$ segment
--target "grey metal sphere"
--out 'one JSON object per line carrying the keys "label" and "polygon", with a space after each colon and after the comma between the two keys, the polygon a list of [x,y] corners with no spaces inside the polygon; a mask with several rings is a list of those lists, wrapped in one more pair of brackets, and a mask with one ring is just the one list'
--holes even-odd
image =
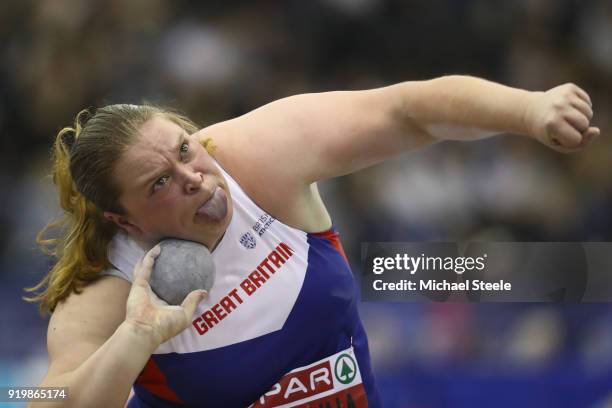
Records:
{"label": "grey metal sphere", "polygon": [[165,239],[160,242],[161,251],[155,261],[149,284],[157,296],[172,305],[180,305],[190,292],[197,289],[203,289],[210,291],[215,279],[215,267],[211,253],[206,246],[195,242],[177,239]]}

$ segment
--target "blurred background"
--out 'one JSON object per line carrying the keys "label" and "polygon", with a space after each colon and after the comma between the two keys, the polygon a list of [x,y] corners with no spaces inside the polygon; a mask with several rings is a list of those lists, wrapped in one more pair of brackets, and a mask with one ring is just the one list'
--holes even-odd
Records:
{"label": "blurred background", "polygon": [[[538,144],[512,134],[472,143],[446,142],[356,174],[322,183],[321,189],[357,276],[361,241],[459,240],[534,241],[612,241],[612,172],[610,168],[612,116],[612,2],[608,0],[439,0],[181,1],[159,0],[13,0],[0,2],[0,180],[3,186],[0,230],[0,385],[36,385],[46,373],[46,324],[33,305],[21,301],[22,288],[37,283],[52,263],[38,252],[33,238],[46,222],[59,214],[54,187],[47,175],[50,170],[49,151],[55,135],[81,108],[121,102],[139,103],[146,100],[178,108],[204,126],[240,115],[272,100],[293,94],[343,89],[363,89],[451,74],[469,74],[532,90],[543,90],[570,81],[589,91],[595,107],[594,123],[602,129],[602,136],[584,152],[570,156],[559,155]],[[363,302],[360,309],[369,337],[374,367],[385,407],[612,407],[612,307],[608,304],[424,304]]]}

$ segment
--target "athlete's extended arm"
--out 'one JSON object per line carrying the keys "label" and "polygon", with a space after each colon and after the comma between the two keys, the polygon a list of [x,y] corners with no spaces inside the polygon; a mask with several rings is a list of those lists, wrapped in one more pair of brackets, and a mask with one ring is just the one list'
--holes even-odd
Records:
{"label": "athlete's extended arm", "polygon": [[106,277],[92,284],[78,296],[72,295],[62,304],[57,307],[49,324],[48,341],[50,364],[49,370],[41,386],[46,387],[68,387],[68,398],[58,403],[48,403],[32,404],[33,407],[46,406],[101,408],[124,407],[131,387],[153,352],[162,343],[188,326],[198,303],[203,297],[199,291],[193,291],[185,299],[181,307],[156,305],[148,283],[154,258],[160,252],[154,248],[135,267],[134,282],[131,286],[120,278]]}
{"label": "athlete's extended arm", "polygon": [[599,134],[599,129],[589,126],[593,113],[588,93],[573,84],[566,84],[544,92],[530,92],[467,76],[447,76],[431,80],[406,82],[382,88],[363,91],[347,91],[297,95],[273,102],[236,119],[218,125],[229,135],[236,134],[234,146],[267,161],[263,165],[276,166],[296,181],[310,182],[353,172],[404,152],[442,140],[470,140],[504,132],[527,135],[558,151],[569,152],[580,150],[591,139]]}

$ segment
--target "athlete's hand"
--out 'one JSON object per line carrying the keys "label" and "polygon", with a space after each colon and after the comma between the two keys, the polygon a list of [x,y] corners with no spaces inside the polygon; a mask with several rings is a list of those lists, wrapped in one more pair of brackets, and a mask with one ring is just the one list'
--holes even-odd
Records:
{"label": "athlete's hand", "polygon": [[566,153],[572,153],[582,149],[600,134],[599,128],[591,126],[590,122],[593,116],[592,104],[589,95],[582,89],[574,84],[568,83],[551,89],[545,92],[535,92],[526,107],[526,116],[532,136],[544,144],[559,152]]}
{"label": "athlete's hand", "polygon": [[165,304],[157,297],[150,287],[149,282],[155,259],[160,254],[160,248],[158,244],[144,255],[135,267],[133,284],[127,301],[126,312],[126,322],[135,325],[151,335],[155,345],[159,345],[184,330],[190,323],[195,310],[200,301],[207,296],[207,292],[203,290],[195,290],[189,293],[180,306],[173,306]]}

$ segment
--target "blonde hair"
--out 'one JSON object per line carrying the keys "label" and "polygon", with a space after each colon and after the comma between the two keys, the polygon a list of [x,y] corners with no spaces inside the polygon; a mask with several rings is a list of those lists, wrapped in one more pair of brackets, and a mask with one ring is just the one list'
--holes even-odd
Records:
{"label": "blonde hair", "polygon": [[[58,189],[60,206],[63,210],[63,217],[51,221],[38,233],[36,241],[44,253],[58,259],[52,269],[38,284],[25,290],[33,295],[23,299],[30,302],[40,302],[39,307],[41,314],[52,313],[58,303],[66,298],[73,292],[79,294],[86,285],[99,277],[102,270],[110,266],[107,256],[107,247],[117,230],[117,226],[103,217],[103,211],[112,211],[121,214],[125,213],[119,202],[120,191],[113,175],[113,170],[122,155],[137,138],[139,128],[156,115],[160,115],[180,126],[191,134],[199,129],[194,123],[179,113],[152,105],[135,105],[120,104],[103,107],[97,110],[85,109],[77,114],[73,127],[65,127],[58,132],[52,149],[53,167],[51,176]],[[201,143],[208,149],[212,143],[207,140]]]}

